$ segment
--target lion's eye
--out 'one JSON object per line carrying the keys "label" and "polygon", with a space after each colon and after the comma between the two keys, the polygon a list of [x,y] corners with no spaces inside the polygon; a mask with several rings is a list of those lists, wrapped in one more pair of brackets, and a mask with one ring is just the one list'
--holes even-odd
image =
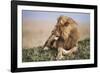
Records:
{"label": "lion's eye", "polygon": [[64,26],[68,26],[69,24],[69,22],[66,22]]}

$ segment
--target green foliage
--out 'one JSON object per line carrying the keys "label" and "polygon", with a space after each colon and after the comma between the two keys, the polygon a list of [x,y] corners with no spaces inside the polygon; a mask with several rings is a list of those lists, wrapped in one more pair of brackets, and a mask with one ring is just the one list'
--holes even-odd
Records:
{"label": "green foliage", "polygon": [[[55,61],[56,60],[57,50],[58,49],[52,49],[46,50],[44,51],[41,46],[37,47],[36,47],[28,49],[22,49],[22,61],[25,62],[31,62],[36,61],[34,62],[39,61]],[[65,57],[61,60],[76,60],[85,59],[89,59],[90,57],[90,39],[89,38],[82,41],[79,41],[78,46],[78,51],[75,53],[69,55],[63,56]]]}

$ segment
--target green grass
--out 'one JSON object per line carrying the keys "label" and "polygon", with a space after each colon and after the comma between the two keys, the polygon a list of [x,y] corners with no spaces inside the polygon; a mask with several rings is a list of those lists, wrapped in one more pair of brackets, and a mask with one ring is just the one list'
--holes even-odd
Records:
{"label": "green grass", "polygon": [[[31,62],[36,61],[34,62],[39,61],[55,61],[56,60],[57,50],[55,49],[50,49],[45,51],[40,47],[42,46],[38,47],[34,48],[36,47],[28,49],[22,49],[22,62]],[[76,60],[85,59],[89,59],[90,57],[90,39],[89,38],[82,41],[79,41],[78,46],[78,51],[77,52],[70,55],[69,55],[63,56],[65,57],[61,60]]]}

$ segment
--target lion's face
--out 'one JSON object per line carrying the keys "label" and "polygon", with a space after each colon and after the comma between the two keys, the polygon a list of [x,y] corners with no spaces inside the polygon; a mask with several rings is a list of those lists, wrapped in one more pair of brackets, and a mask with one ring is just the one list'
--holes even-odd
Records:
{"label": "lion's face", "polygon": [[65,25],[68,21],[69,17],[64,16],[60,16],[58,19],[57,23],[54,29],[51,34],[52,34],[52,37],[48,40],[58,40],[59,38],[60,37],[61,37],[62,32],[66,29],[61,28],[65,26]]}

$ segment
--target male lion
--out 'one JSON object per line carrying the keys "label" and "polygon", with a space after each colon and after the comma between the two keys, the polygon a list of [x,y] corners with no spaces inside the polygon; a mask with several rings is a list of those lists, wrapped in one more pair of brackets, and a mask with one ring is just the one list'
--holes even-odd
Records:
{"label": "male lion", "polygon": [[43,47],[45,50],[47,46],[49,48],[54,48],[58,49],[58,53],[56,59],[62,59],[63,58],[63,54],[66,55],[66,54],[70,54],[76,51],[78,47],[77,45],[78,43],[79,38],[79,34],[78,27],[77,28],[78,24],[71,18],[66,16],[60,16],[58,19],[57,23],[54,29],[51,34],[51,35],[45,43]]}

